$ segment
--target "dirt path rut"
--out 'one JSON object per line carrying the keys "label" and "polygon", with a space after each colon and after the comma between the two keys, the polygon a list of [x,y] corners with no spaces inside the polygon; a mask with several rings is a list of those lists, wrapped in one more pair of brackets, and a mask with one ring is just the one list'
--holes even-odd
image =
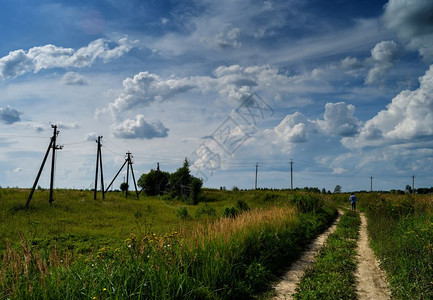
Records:
{"label": "dirt path rut", "polygon": [[314,262],[316,254],[317,254],[327,240],[328,236],[334,232],[340,219],[343,212],[339,211],[339,216],[329,228],[311,243],[307,249],[303,254],[290,268],[279,283],[274,287],[277,295],[273,298],[278,300],[283,299],[292,299],[291,295],[295,293],[295,290],[304,273],[304,270]]}
{"label": "dirt path rut", "polygon": [[366,217],[361,212],[361,224],[357,252],[359,256],[359,261],[356,273],[357,291],[358,299],[362,300],[369,299],[379,300],[390,299],[390,292],[384,271],[379,267],[379,263],[377,259],[369,245]]}

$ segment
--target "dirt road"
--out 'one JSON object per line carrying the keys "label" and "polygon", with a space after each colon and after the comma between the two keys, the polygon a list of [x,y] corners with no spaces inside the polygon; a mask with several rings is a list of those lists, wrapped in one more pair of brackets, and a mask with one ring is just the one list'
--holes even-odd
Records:
{"label": "dirt road", "polygon": [[390,293],[384,271],[380,269],[378,260],[377,259],[369,245],[366,217],[361,212],[361,223],[357,251],[359,258],[358,268],[356,272],[357,288],[357,295],[360,300],[367,299],[376,299],[374,300],[390,299]]}
{"label": "dirt road", "polygon": [[311,243],[300,259],[293,264],[292,265],[289,270],[284,276],[281,281],[274,287],[277,294],[274,299],[292,299],[291,295],[295,293],[295,290],[298,284],[304,273],[304,270],[314,262],[316,255],[326,241],[329,235],[334,232],[340,219],[342,212],[339,212],[338,218],[334,221],[333,225],[329,228]]}

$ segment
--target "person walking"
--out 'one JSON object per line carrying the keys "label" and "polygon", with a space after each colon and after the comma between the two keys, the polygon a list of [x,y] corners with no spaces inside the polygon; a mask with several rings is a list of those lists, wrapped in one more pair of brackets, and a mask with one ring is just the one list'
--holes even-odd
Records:
{"label": "person walking", "polygon": [[350,197],[349,198],[349,199],[351,203],[351,207],[354,212],[356,209],[356,203],[357,199],[355,195],[354,194],[353,192]]}

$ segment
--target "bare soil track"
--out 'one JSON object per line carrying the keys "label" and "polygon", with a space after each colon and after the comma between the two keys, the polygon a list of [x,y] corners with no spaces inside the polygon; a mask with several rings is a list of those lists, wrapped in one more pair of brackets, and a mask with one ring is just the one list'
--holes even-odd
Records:
{"label": "bare soil track", "polygon": [[326,241],[329,235],[333,233],[335,230],[342,214],[339,210],[339,215],[332,225],[323,233],[312,242],[308,247],[301,257],[296,262],[292,264],[290,268],[283,277],[281,281],[274,287],[277,294],[274,299],[292,299],[291,295],[295,293],[295,290],[304,273],[304,270],[308,267],[315,261],[315,257]]}
{"label": "bare soil track", "polygon": [[367,228],[367,219],[361,212],[361,223],[358,243],[357,252],[359,256],[358,259],[358,267],[356,272],[357,290],[358,299],[362,300],[367,299],[372,299],[379,300],[391,298],[387,280],[386,279],[386,275],[383,270],[379,268],[379,263],[371,248],[370,249]]}
{"label": "bare soil track", "polygon": [[[358,261],[358,266],[356,272],[356,287],[358,299],[363,300],[370,299],[379,300],[390,299],[391,297],[385,272],[380,269],[378,260],[370,247],[369,242],[367,228],[367,220],[364,214],[360,213],[361,219],[361,224],[357,249]],[[287,272],[279,283],[275,287],[276,295],[274,299],[291,299],[299,282],[304,274],[304,270],[313,263],[317,254],[326,241],[329,235],[334,232],[343,212],[339,211],[339,215],[331,227],[329,228],[314,241],[310,245],[299,260],[294,263]]]}

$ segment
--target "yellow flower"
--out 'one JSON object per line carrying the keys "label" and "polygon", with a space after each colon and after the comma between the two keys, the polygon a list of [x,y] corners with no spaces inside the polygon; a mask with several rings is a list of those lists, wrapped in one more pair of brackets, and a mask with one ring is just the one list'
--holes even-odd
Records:
{"label": "yellow flower", "polygon": [[105,288],[103,288],[103,291],[107,291],[107,289]]}

